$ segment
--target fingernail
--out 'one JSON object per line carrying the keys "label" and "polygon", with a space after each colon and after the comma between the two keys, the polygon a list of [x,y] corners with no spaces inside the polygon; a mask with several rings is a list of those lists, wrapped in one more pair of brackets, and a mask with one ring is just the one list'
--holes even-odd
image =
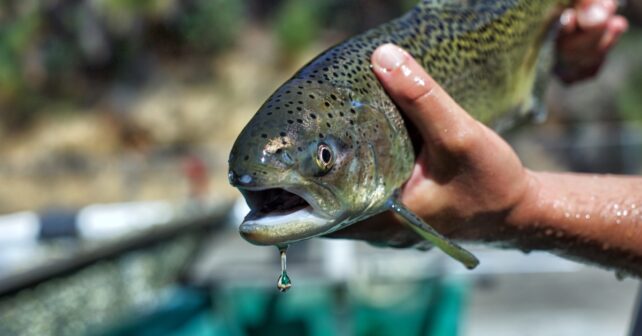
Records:
{"label": "fingernail", "polygon": [[392,44],[385,44],[378,49],[373,60],[374,66],[377,67],[385,72],[390,72],[396,70],[403,63],[405,59],[405,55],[402,50],[398,47]]}
{"label": "fingernail", "polygon": [[574,9],[569,8],[569,9],[564,10],[560,18],[560,23],[564,26],[568,26],[572,21],[572,20],[574,13]]}
{"label": "fingernail", "polygon": [[578,16],[578,20],[582,22],[582,26],[596,26],[604,23],[609,15],[608,10],[602,2],[597,2],[579,11]]}

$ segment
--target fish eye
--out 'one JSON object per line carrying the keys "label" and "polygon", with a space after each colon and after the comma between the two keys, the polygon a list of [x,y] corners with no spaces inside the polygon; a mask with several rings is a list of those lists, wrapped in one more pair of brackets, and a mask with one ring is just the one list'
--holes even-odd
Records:
{"label": "fish eye", "polygon": [[318,145],[317,154],[317,159],[316,157],[317,164],[323,173],[327,173],[332,167],[334,163],[334,155],[331,147],[326,144],[322,143]]}

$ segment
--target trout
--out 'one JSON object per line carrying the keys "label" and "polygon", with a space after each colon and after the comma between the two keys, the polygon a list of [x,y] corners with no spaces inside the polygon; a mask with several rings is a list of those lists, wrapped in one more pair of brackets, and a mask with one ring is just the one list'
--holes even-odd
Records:
{"label": "trout", "polygon": [[240,226],[240,234],[252,244],[281,246],[330,233],[385,211],[396,212],[422,237],[470,269],[479,263],[472,254],[443,236],[404,206],[398,198],[399,190],[410,176],[414,165],[416,151],[401,113],[379,83],[370,67],[370,58],[376,47],[386,43],[394,43],[409,52],[460,105],[474,117],[487,125],[502,127],[533,110],[533,94],[547,76],[544,47],[567,0],[424,0],[403,16],[345,41],[325,51],[302,68],[263,104],[238,137],[229,156],[229,180],[243,195],[251,210]]}

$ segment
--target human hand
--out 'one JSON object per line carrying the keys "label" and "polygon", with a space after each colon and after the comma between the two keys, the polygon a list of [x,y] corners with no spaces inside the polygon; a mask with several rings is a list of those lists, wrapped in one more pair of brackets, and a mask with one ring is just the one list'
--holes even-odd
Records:
{"label": "human hand", "polygon": [[615,44],[619,38],[628,28],[628,23],[625,18],[616,14],[617,0],[576,0],[574,6],[565,10],[560,19],[562,26],[556,42],[557,56],[557,63],[554,68],[557,76],[566,83],[571,83],[592,77],[598,72],[605,59],[608,52]]}
{"label": "human hand", "polygon": [[[372,57],[374,71],[384,88],[404,113],[417,128],[422,138],[420,154],[417,158],[413,173],[401,191],[401,200],[407,207],[443,234],[450,237],[477,240],[487,239],[498,228],[495,224],[502,220],[521,199],[529,187],[529,175],[510,146],[494,132],[466,113],[424,70],[410,55],[398,47],[389,44],[377,48]],[[395,246],[408,246],[420,241],[419,237],[391,214],[386,213],[333,234],[334,237],[361,239],[376,243]]]}

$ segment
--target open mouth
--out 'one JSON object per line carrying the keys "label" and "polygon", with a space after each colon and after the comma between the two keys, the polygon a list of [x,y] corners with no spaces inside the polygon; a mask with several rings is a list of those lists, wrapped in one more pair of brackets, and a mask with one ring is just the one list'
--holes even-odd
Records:
{"label": "open mouth", "polygon": [[306,239],[325,233],[333,227],[335,219],[326,215],[322,210],[318,210],[311,195],[312,200],[308,201],[301,196],[281,188],[271,188],[262,190],[255,190],[241,189],[244,196],[251,210],[239,228],[241,235],[250,242],[257,245],[278,245],[287,244]]}
{"label": "open mouth", "polygon": [[256,191],[244,190],[243,193],[248,204],[251,210],[245,220],[257,220],[269,216],[285,216],[306,208],[311,208],[311,205],[301,197],[295,194],[280,188],[274,188],[272,189],[260,190]]}

